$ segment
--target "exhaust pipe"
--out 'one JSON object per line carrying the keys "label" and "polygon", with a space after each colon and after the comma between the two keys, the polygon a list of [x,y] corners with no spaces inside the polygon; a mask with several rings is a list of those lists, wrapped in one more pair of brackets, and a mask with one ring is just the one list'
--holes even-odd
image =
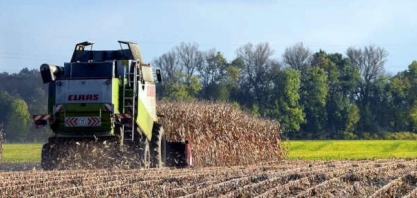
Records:
{"label": "exhaust pipe", "polygon": [[53,82],[58,78],[62,77],[64,73],[64,67],[54,65],[50,64],[43,64],[40,66],[40,70],[42,78],[44,84],[48,83]]}

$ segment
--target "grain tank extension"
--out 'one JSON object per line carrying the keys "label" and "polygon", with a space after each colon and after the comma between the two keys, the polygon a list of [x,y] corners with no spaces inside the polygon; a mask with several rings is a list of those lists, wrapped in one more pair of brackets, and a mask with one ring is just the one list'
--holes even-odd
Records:
{"label": "grain tank extension", "polygon": [[[65,162],[72,161],[79,158],[70,155],[80,156],[85,153],[95,152],[95,156],[101,157],[105,154],[95,151],[96,147],[88,146],[79,146],[87,142],[96,144],[101,149],[112,150],[119,155],[110,155],[114,163],[123,163],[114,158],[136,158],[141,167],[153,167],[172,166],[181,167],[193,165],[190,147],[187,141],[183,142],[166,142],[163,126],[159,123],[156,112],[155,81],[161,81],[160,69],[153,71],[150,64],[144,64],[138,45],[132,42],[119,41],[121,50],[93,50],[93,42],[84,42],[76,44],[71,60],[63,66],[44,64],[40,66],[40,70],[43,82],[49,84],[48,114],[42,115],[32,115],[36,126],[49,125],[53,132],[53,136],[48,139],[48,143],[44,144],[42,150],[42,168],[47,169],[55,169]],[[119,156],[122,152],[126,156]],[[80,159],[86,161],[91,159]]]}

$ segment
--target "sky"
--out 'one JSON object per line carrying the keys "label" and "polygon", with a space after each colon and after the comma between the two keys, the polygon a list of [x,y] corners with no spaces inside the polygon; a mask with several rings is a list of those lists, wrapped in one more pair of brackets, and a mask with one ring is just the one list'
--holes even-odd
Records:
{"label": "sky", "polygon": [[182,42],[198,44],[200,50],[216,49],[224,54],[228,61],[232,61],[236,56],[236,49],[248,43],[256,44],[267,41],[274,51],[273,58],[282,62],[282,55],[286,48],[301,42],[313,52],[323,50],[329,53],[345,53],[348,47],[361,48],[371,45],[384,48],[389,53],[385,67],[386,72],[393,75],[406,70],[413,60],[417,60],[417,0],[351,0],[345,1],[323,0],[294,0],[290,1],[254,0],[212,0],[142,1],[138,0],[124,1],[105,0],[89,1],[74,0],[70,1],[42,0],[33,1],[29,0],[0,0],[0,72],[17,73],[23,68],[38,69],[41,64],[46,63],[61,65],[69,61],[76,43],[87,41],[94,42],[94,50],[115,50],[120,48],[118,40],[132,41],[139,44],[145,62],[150,62],[177,46]]}

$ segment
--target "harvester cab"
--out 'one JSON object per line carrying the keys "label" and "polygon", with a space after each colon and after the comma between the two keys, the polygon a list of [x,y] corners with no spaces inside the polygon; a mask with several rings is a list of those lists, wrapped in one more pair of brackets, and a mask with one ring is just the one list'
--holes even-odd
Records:
{"label": "harvester cab", "polygon": [[40,69],[43,82],[49,84],[48,109],[48,114],[42,115],[34,115],[33,119],[36,125],[49,125],[54,134],[42,148],[42,168],[47,169],[52,169],[59,166],[68,150],[68,145],[78,145],[82,142],[113,142],[137,156],[143,166],[148,167],[176,166],[181,167],[193,165],[190,146],[188,142],[167,142],[163,127],[158,121],[158,117],[156,113],[155,78],[161,82],[161,73],[158,69],[153,71],[151,65],[143,62],[138,45],[132,42],[119,41],[121,50],[93,50],[94,43],[86,41],[76,45],[70,62],[66,63],[62,66],[47,64],[41,64]]}

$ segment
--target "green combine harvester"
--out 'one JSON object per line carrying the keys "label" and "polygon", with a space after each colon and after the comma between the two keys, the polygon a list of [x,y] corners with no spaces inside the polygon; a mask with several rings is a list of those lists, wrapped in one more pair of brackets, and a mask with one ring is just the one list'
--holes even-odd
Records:
{"label": "green combine harvester", "polygon": [[99,160],[95,165],[103,167],[115,165],[131,161],[143,168],[171,166],[183,167],[192,165],[192,158],[190,146],[187,141],[183,142],[167,142],[163,127],[158,121],[156,110],[155,77],[158,82],[162,81],[160,69],[153,71],[150,64],[144,64],[138,45],[132,42],[119,41],[121,50],[109,50],[101,51],[93,50],[93,42],[84,42],[76,44],[70,63],[65,63],[63,67],[49,64],[41,64],[40,69],[43,82],[49,84],[48,114],[42,115],[33,115],[33,120],[37,126],[49,125],[53,132],[53,136],[48,139],[48,143],[43,145],[41,163],[42,169],[49,170],[59,168],[70,168],[80,162],[90,167],[94,158]]}

